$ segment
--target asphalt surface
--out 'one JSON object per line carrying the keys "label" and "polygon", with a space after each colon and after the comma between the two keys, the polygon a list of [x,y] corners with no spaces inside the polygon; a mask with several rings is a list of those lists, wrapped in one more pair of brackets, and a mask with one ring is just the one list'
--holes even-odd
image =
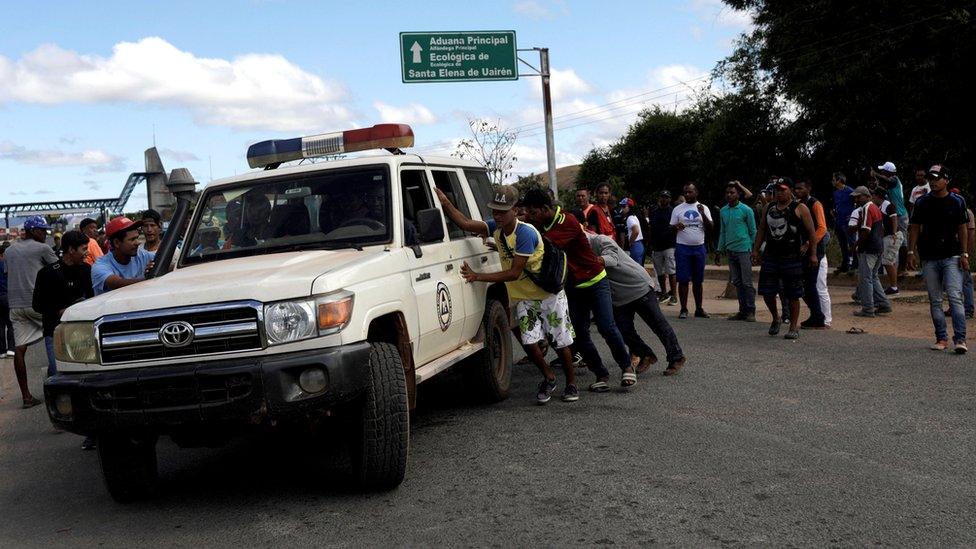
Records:
{"label": "asphalt surface", "polygon": [[[883,545],[970,546],[976,544],[976,365],[973,358],[928,352],[921,341],[832,331],[807,333],[796,343],[765,335],[766,325],[735,323],[718,319],[673,321],[690,362],[678,377],[662,377],[658,365],[628,393],[584,394],[578,403],[553,402],[543,408],[532,403],[538,374],[524,366],[515,372],[512,398],[490,407],[468,404],[459,377],[448,375],[421,386],[420,408],[412,418],[410,459],[406,482],[390,493],[361,495],[344,488],[343,452],[330,451],[323,460],[317,450],[294,435],[260,435],[220,449],[181,450],[164,440],[159,451],[163,493],[153,501],[127,505],[114,504],[102,486],[95,453],[79,450],[80,436],[53,432],[42,406],[23,412],[11,391],[10,360],[3,361],[6,390],[0,412],[0,546],[146,546],[313,545],[322,546],[733,545]],[[647,341],[661,348],[646,328]]]}

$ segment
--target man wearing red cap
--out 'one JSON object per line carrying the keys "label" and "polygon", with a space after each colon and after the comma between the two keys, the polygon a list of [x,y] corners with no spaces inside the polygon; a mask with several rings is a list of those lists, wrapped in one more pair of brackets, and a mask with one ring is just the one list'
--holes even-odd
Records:
{"label": "man wearing red cap", "polygon": [[121,215],[109,221],[105,228],[106,236],[111,245],[110,252],[96,260],[91,273],[93,289],[96,295],[142,281],[154,258],[155,254],[139,247],[139,239],[141,222],[135,222]]}

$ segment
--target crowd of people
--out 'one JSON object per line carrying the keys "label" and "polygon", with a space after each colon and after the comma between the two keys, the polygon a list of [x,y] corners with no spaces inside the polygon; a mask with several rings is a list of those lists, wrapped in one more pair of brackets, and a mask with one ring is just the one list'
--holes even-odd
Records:
{"label": "crowd of people", "polygon": [[[574,367],[585,364],[597,377],[587,388],[594,392],[610,391],[610,373],[589,335],[594,320],[620,372],[620,387],[629,388],[658,358],[636,330],[634,320],[638,315],[660,340],[668,355],[664,375],[678,374],[687,360],[659,304],[680,305],[679,319],[711,317],[703,305],[703,284],[709,245],[714,245],[715,260],[725,255],[739,310],[727,320],[755,323],[757,293],[773,317],[767,333],[777,336],[786,324],[785,339],[799,339],[801,329],[828,329],[834,320],[827,285],[827,243],[833,235],[842,251],[838,274],[857,270],[858,282],[853,298],[861,307],[852,314],[868,318],[893,312],[891,296],[899,294],[898,277],[919,267],[927,289],[935,337],[930,349],[966,354],[966,319],[975,313],[968,251],[976,244],[976,218],[958,189],[950,186],[949,170],[939,164],[915,172],[915,186],[907,198],[893,162],[887,162],[866,173],[862,185],[851,188],[844,173],[834,172],[831,210],[815,197],[810,179],[773,176],[757,194],[738,181],[729,181],[724,191],[725,203],[717,213],[699,201],[698,185],[689,181],[675,200],[667,189],[655,193],[655,205],[641,209],[632,198],[613,199],[610,184],[600,183],[592,192],[584,188],[575,193],[575,208],[566,211],[543,189],[531,189],[520,197],[514,187],[501,186],[488,205],[493,217],[485,222],[469,219],[441,191],[436,191],[447,216],[461,229],[491,239],[501,258],[502,271],[483,274],[464,264],[460,273],[469,282],[504,282],[508,288],[515,335],[544,377],[537,392],[537,402],[548,403],[556,389],[554,365],[563,367],[567,381],[561,399],[571,402],[579,399]],[[29,217],[19,240],[0,249],[0,354],[12,356],[25,409],[41,403],[28,389],[24,356],[29,344],[44,338],[51,376],[56,370],[52,335],[65,309],[72,303],[146,279],[161,238],[162,226],[159,214],[149,209],[138,222],[119,216],[105,224],[108,252],[97,242],[98,222],[89,218],[57,240],[55,248],[45,242],[51,229],[41,216]],[[566,254],[566,281],[557,289],[539,281],[547,245]],[[800,300],[804,301],[810,316],[800,322]],[[552,364],[545,357],[550,344],[558,353]],[[759,266],[758,285],[753,285],[753,266]],[[950,344],[946,316],[951,318],[953,332]],[[649,258],[656,280],[644,268]],[[695,305],[689,310],[689,290]]]}
{"label": "crowd of people", "polygon": [[[146,210],[138,222],[122,216],[111,219],[103,229],[110,248],[105,252],[97,241],[98,223],[93,219],[84,219],[77,230],[70,230],[60,236],[57,249],[46,243],[51,227],[42,216],[33,216],[26,219],[19,240],[0,246],[0,320],[3,329],[4,354],[13,358],[15,373],[22,397],[22,408],[30,408],[42,403],[29,390],[25,357],[29,346],[43,338],[45,345],[49,376],[57,373],[53,337],[64,311],[73,304],[96,295],[139,282],[145,279],[161,241],[162,225],[160,215],[154,210]],[[94,449],[94,439],[86,439],[82,448]]]}

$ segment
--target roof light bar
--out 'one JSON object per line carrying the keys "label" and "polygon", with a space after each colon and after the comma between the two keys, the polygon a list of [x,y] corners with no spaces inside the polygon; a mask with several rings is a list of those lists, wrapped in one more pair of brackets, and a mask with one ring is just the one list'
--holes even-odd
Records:
{"label": "roof light bar", "polygon": [[379,124],[371,127],[297,138],[269,140],[253,144],[248,148],[247,155],[248,164],[252,168],[272,168],[284,162],[290,161],[366,150],[381,149],[392,150],[414,146],[414,133],[408,124]]}

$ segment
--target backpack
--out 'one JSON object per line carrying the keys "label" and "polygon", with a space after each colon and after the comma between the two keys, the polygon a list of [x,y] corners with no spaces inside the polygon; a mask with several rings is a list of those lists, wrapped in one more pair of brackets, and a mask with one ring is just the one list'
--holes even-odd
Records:
{"label": "backpack", "polygon": [[[565,252],[540,233],[543,243],[543,255],[539,274],[530,272],[527,268],[523,270],[524,274],[539,287],[548,293],[557,294],[563,289],[567,275],[567,262]],[[514,255],[500,229],[498,240],[509,255]]]}

